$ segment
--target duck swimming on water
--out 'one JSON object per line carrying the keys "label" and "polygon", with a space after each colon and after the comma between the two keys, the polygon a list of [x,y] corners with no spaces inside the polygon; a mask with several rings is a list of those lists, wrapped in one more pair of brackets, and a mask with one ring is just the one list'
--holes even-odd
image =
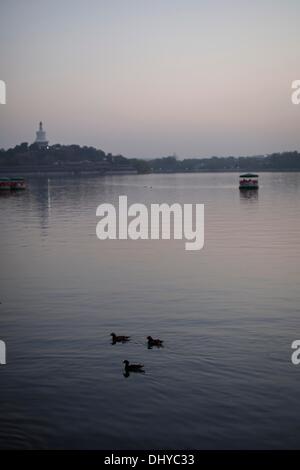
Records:
{"label": "duck swimming on water", "polygon": [[143,367],[144,369],[144,365],[142,364],[130,364],[128,360],[124,360],[123,362],[125,365],[125,372],[144,372]]}
{"label": "duck swimming on water", "polygon": [[130,336],[118,336],[114,333],[111,333],[110,336],[112,337],[112,341],[113,343],[122,342],[122,343],[130,341]]}
{"label": "duck swimming on water", "polygon": [[158,339],[154,339],[150,336],[147,337],[148,342],[148,346],[150,347],[154,346],[161,347],[163,346],[163,340]]}

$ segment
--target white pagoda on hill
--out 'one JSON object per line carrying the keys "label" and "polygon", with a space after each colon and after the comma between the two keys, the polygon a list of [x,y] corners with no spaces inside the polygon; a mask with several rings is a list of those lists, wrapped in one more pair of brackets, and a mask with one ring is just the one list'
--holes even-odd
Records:
{"label": "white pagoda on hill", "polygon": [[38,146],[41,149],[46,148],[48,145],[48,141],[46,137],[46,133],[43,129],[43,126],[41,121],[39,124],[39,129],[36,133],[36,138],[35,142]]}

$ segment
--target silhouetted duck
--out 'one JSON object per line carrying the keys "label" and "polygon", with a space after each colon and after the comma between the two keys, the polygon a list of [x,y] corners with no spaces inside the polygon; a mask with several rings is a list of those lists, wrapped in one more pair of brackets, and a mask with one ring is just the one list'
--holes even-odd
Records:
{"label": "silhouetted duck", "polygon": [[125,365],[125,371],[126,373],[131,372],[145,372],[143,371],[144,365],[142,364],[130,364],[128,360],[124,360],[123,362]]}
{"label": "silhouetted duck", "polygon": [[111,333],[110,336],[112,337],[112,341],[113,343],[120,342],[124,342],[122,343],[129,341],[130,341],[130,336],[117,336],[115,333]]}
{"label": "silhouetted duck", "polygon": [[155,346],[159,347],[163,346],[163,340],[158,339],[154,339],[150,336],[147,337],[148,342],[148,346],[150,347]]}

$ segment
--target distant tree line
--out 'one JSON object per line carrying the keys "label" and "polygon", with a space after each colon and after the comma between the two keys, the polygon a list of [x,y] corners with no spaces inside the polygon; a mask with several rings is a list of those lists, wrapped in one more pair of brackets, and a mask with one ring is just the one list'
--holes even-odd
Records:
{"label": "distant tree line", "polygon": [[30,145],[26,142],[6,150],[0,148],[0,167],[11,167],[13,168],[26,165],[39,167],[45,165],[76,164],[87,165],[101,162],[113,167],[122,165],[133,167],[139,173],[165,173],[219,171],[238,171],[242,172],[247,171],[300,171],[300,154],[296,151],[279,153],[275,153],[265,156],[261,155],[245,157],[224,157],[196,158],[179,160],[175,156],[171,156],[147,160],[135,158],[128,159],[121,155],[117,155],[107,154],[103,151],[90,146],[68,145],[62,145],[58,144],[50,146],[44,149],[40,149],[35,143]]}
{"label": "distant tree line", "polygon": [[107,154],[103,151],[90,146],[66,145],[55,144],[46,148],[41,148],[35,143],[29,145],[25,142],[7,150],[0,149],[0,167],[10,167],[12,168],[28,166],[40,168],[44,166],[59,165],[74,165],[79,164],[83,166],[91,164],[100,163],[104,164],[108,167],[132,166],[128,159],[120,155]]}
{"label": "distant tree line", "polygon": [[300,154],[296,151],[290,152],[276,153],[265,156],[233,157],[234,156],[224,157],[198,158],[178,160],[176,157],[172,156],[154,159],[147,162],[151,172],[161,172],[165,173],[178,172],[228,171],[238,171],[242,172],[247,171],[300,171]]}

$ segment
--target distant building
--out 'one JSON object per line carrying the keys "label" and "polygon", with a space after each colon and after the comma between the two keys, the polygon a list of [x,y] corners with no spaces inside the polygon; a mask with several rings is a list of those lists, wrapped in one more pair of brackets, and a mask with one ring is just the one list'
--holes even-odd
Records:
{"label": "distant building", "polygon": [[46,133],[43,129],[42,122],[40,122],[39,125],[39,129],[36,133],[36,137],[35,144],[37,144],[40,149],[46,148],[48,145],[48,141],[46,138]]}

